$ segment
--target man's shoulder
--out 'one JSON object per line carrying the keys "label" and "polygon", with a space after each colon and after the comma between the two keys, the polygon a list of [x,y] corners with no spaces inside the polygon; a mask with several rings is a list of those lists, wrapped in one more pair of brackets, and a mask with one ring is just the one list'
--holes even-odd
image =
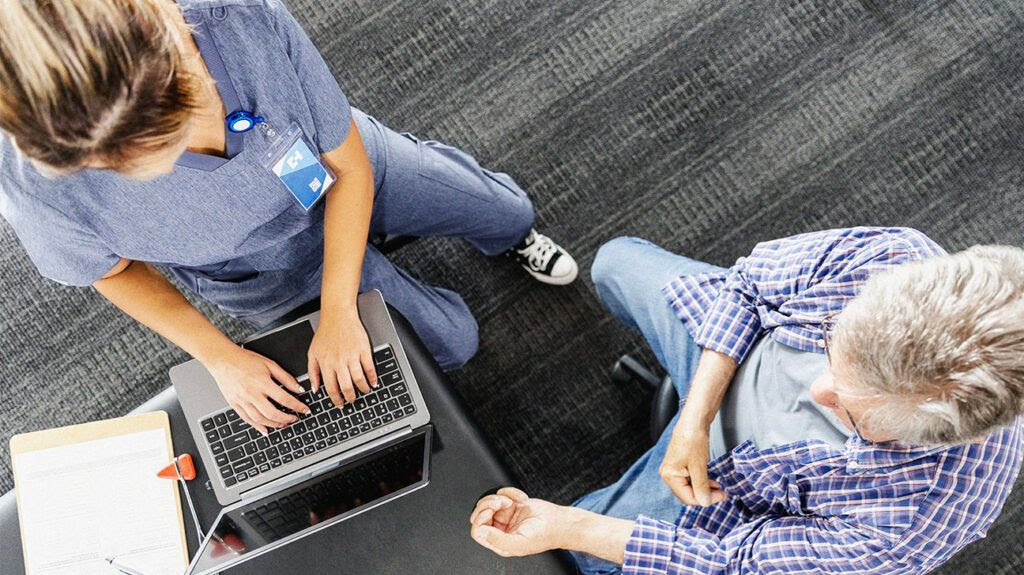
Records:
{"label": "man's shoulder", "polygon": [[905,254],[908,259],[922,259],[936,255],[943,255],[947,252],[936,242],[921,231],[911,227],[870,227],[865,226],[839,230],[841,239],[849,242],[853,246],[860,248],[872,248],[887,255],[895,253]]}
{"label": "man's shoulder", "polygon": [[898,264],[947,254],[945,250],[921,231],[907,227],[877,227],[862,226],[857,227],[834,229],[792,236],[780,242],[775,251],[787,252],[794,257],[803,257],[816,266],[837,271],[858,273],[873,270],[878,266],[887,267]]}

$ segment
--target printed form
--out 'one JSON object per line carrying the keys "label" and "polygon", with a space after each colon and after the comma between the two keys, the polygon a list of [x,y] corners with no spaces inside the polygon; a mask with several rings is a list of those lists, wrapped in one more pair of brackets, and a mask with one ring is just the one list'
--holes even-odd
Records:
{"label": "printed form", "polygon": [[171,460],[164,429],[154,429],[24,453],[17,455],[19,502],[27,575],[114,575],[119,572],[106,562],[108,557],[145,575],[180,575],[187,565],[176,498],[177,482],[158,478],[156,473]]}

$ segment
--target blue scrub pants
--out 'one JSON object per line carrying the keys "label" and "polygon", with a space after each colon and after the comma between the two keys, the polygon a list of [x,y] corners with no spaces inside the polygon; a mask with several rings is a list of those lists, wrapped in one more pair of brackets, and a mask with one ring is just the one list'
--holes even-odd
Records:
{"label": "blue scrub pants", "polygon": [[[375,198],[370,230],[372,236],[396,235],[421,237],[436,236],[463,238],[484,254],[490,256],[502,254],[520,242],[534,225],[534,210],[525,193],[507,174],[491,172],[480,167],[474,158],[459,150],[433,141],[420,140],[411,135],[394,132],[365,114],[354,110],[357,124],[373,160],[375,185]],[[453,291],[424,284],[393,264],[372,245],[368,245],[363,264],[360,291],[379,289],[386,300],[406,317],[444,371],[462,367],[478,349],[478,327],[470,311],[460,296]]]}
{"label": "blue scrub pants", "polygon": [[[667,370],[681,398],[685,398],[702,352],[666,300],[661,289],[677,277],[722,270],[718,267],[671,253],[647,241],[623,236],[607,242],[599,249],[591,269],[592,278],[599,298],[606,308],[625,325],[637,330],[644,336],[661,365]],[[656,444],[635,462],[616,483],[581,497],[573,506],[618,518],[633,520],[640,514],[668,522],[675,522],[683,505],[662,480],[658,472],[678,417],[677,413]],[[580,570],[587,575],[620,573],[620,566],[580,553],[572,553]]]}

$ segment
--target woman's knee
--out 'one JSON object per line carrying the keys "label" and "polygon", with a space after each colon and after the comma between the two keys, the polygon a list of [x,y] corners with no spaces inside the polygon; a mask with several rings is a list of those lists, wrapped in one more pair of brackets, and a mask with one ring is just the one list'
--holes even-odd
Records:
{"label": "woman's knee", "polygon": [[526,236],[530,230],[534,226],[535,214],[534,206],[526,194],[508,174],[486,171],[486,177],[492,187],[495,200],[492,206],[502,225],[507,229],[515,230],[515,235],[521,238]]}
{"label": "woman's knee", "polygon": [[479,328],[475,319],[467,309],[465,313],[452,318],[444,336],[444,350],[437,354],[438,363],[445,372],[462,367],[475,355],[479,348]]}

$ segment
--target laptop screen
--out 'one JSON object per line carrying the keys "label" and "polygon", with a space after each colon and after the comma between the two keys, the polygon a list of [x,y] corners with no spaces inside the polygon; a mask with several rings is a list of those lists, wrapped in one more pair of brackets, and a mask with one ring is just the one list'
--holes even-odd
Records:
{"label": "laptop screen", "polygon": [[210,536],[205,541],[189,572],[196,574],[214,573],[308,534],[345,519],[426,484],[428,479],[429,426],[390,445],[386,445],[335,468],[290,487],[256,500],[240,502],[225,509],[219,516]]}

